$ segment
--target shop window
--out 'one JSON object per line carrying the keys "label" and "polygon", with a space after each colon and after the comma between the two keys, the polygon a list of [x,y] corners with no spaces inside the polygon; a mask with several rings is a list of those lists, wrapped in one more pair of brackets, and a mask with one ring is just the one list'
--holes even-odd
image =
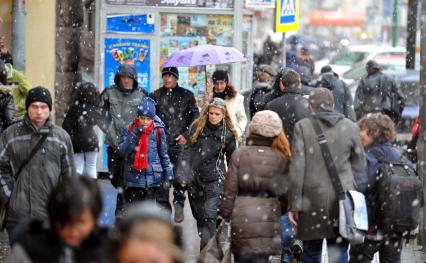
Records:
{"label": "shop window", "polygon": [[[229,46],[233,46],[233,20],[232,16],[222,15],[188,15],[163,13],[161,16],[161,47],[160,66],[162,67],[167,58],[174,52],[198,45],[207,44]],[[192,91],[198,100],[202,100],[206,92],[211,92],[211,85],[206,86],[205,73],[203,65],[198,67],[179,67],[179,85]],[[231,65],[210,65],[206,67],[207,71],[207,77],[210,83],[211,76],[216,69],[227,70],[231,75]]]}

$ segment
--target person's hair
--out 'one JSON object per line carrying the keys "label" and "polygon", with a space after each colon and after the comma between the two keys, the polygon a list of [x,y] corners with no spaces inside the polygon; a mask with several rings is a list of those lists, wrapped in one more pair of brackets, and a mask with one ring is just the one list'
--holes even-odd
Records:
{"label": "person's hair", "polygon": [[77,104],[87,104],[95,106],[98,106],[100,103],[100,99],[99,92],[96,87],[93,83],[84,81],[77,83],[77,84],[72,95],[72,99],[71,106]]}
{"label": "person's hair", "polygon": [[272,148],[276,151],[281,153],[285,155],[286,159],[289,160],[291,159],[291,152],[289,143],[287,138],[283,129],[281,129],[280,133],[274,138],[272,144]]}
{"label": "person's hair", "polygon": [[96,221],[102,209],[102,198],[100,190],[95,180],[88,178],[90,177],[74,175],[72,176],[63,177],[57,186],[52,192],[48,202],[47,209],[50,223],[52,227],[62,227],[78,219],[84,211],[84,210],[89,209]]}
{"label": "person's hair", "polygon": [[281,80],[282,84],[286,87],[284,88],[298,88],[301,82],[300,75],[296,71],[292,69],[289,69],[282,75]]}
{"label": "person's hair", "polygon": [[334,98],[331,92],[331,91],[326,88],[320,87],[313,89],[310,93],[309,100],[309,104],[314,110],[318,110],[323,107],[334,107]]}
{"label": "person's hair", "polygon": [[271,89],[276,90],[280,91],[280,87],[279,83],[280,83],[282,78],[284,75],[289,69],[284,67],[285,68],[280,68],[280,69],[274,79],[273,84],[273,88]]}
{"label": "person's hair", "polygon": [[365,130],[373,139],[375,143],[383,144],[394,139],[396,134],[395,129],[395,125],[389,116],[381,113],[370,113],[365,115],[358,121],[358,125],[361,130]]}
{"label": "person's hair", "polygon": [[223,120],[228,128],[232,133],[237,141],[241,140],[236,129],[232,122],[228,112],[225,105],[224,108],[213,105],[209,104],[209,105],[205,107],[199,118],[194,121],[192,125],[196,125],[195,132],[191,135],[190,140],[192,144],[196,143],[199,135],[200,135],[204,128],[208,120],[208,114],[211,107],[215,107],[216,108],[221,109],[224,116]]}
{"label": "person's hair", "polygon": [[8,81],[7,83],[7,71],[6,66],[3,60],[0,59],[0,84],[5,85],[7,85]]}

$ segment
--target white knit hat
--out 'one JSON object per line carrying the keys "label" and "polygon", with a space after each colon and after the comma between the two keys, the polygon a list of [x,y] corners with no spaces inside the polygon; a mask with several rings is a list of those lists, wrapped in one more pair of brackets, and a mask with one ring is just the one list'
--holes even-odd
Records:
{"label": "white knit hat", "polygon": [[282,128],[282,122],[278,114],[272,111],[268,110],[263,110],[265,111],[260,111],[255,114],[252,119],[249,125],[249,130],[251,134],[256,134],[265,137],[271,137],[269,138],[275,137],[279,134]]}

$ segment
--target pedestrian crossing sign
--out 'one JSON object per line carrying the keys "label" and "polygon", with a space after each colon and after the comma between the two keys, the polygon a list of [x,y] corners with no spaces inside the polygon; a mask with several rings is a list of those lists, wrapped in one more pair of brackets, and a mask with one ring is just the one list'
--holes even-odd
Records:
{"label": "pedestrian crossing sign", "polygon": [[276,5],[276,32],[285,32],[289,31],[298,30],[299,16],[299,0],[277,0]]}

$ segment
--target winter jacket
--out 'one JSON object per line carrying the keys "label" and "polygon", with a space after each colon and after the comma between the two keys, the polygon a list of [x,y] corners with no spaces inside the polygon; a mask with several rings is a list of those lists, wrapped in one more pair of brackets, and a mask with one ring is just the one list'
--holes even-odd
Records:
{"label": "winter jacket", "polygon": [[[236,150],[232,156],[226,176],[224,187],[224,192],[220,207],[220,215],[227,221],[231,220],[232,246],[233,253],[241,255],[258,254],[275,255],[281,253],[280,225],[280,217],[282,213],[286,212],[285,196],[288,186],[287,170],[289,162],[283,154],[277,152],[271,147],[272,143],[272,139],[258,136],[248,138],[247,146],[243,146]],[[283,201],[281,204],[279,198]]]}
{"label": "winter jacket", "polygon": [[290,184],[289,193],[289,211],[300,211],[297,232],[297,238],[304,240],[315,240],[336,237],[335,227],[337,227],[338,217],[338,197],[334,189],[313,127],[310,118],[316,118],[326,137],[328,146],[339,174],[342,185],[345,190],[352,190],[356,187],[353,172],[362,173],[365,168],[365,159],[362,145],[360,141],[359,130],[356,124],[339,113],[331,109],[323,109],[311,117],[303,119],[296,124],[292,146],[292,159],[289,171]]}
{"label": "winter jacket", "polygon": [[76,104],[71,107],[66,114],[64,121],[62,125],[63,129],[67,131],[70,136],[72,141],[73,147],[75,153],[81,153],[88,152],[99,151],[99,144],[98,137],[93,127],[97,125],[101,126],[101,122],[102,118],[100,108],[93,105],[85,104]]}
{"label": "winter jacket", "polygon": [[50,228],[47,221],[33,220],[18,227],[20,235],[17,237],[17,241],[13,246],[6,263],[60,263],[64,262],[71,263],[95,263],[106,262],[106,250],[108,238],[108,229],[95,229],[83,243],[77,247],[72,248],[66,245],[62,239]]}
{"label": "winter jacket", "polygon": [[370,113],[381,112],[390,116],[392,120],[396,123],[399,121],[405,104],[405,100],[404,96],[396,82],[393,78],[386,75],[379,71],[376,72],[361,79],[355,94],[354,109],[358,120],[365,114]]}
{"label": "winter jacket", "polygon": [[[173,180],[174,178],[173,171],[167,151],[168,150],[167,145],[166,137],[164,129],[164,125],[158,116],[154,120],[154,127],[149,135],[148,154],[148,169],[145,171],[138,171],[133,168],[133,164],[136,151],[143,128],[142,126],[136,134],[127,127],[123,130],[118,148],[119,154],[125,158],[124,171],[123,170],[124,178],[124,186],[128,187],[149,188],[162,186],[162,182]],[[157,135],[160,139],[160,143],[157,139]]]}
{"label": "winter jacket", "polygon": [[[32,218],[43,219],[47,218],[46,206],[50,193],[57,184],[61,177],[66,176],[70,176],[74,174],[74,165],[73,150],[71,140],[69,136],[65,130],[52,124],[50,118],[40,130],[35,129],[26,113],[22,122],[16,123],[5,130],[1,136],[0,169],[0,182],[1,186],[0,197],[3,203],[9,201],[8,216],[7,220],[13,222],[20,222],[25,219]],[[41,147],[28,164],[25,166],[20,174],[14,178],[14,175],[40,139],[50,129],[50,134]]]}
{"label": "winter jacket", "polygon": [[[366,154],[367,166],[364,175],[366,180],[362,183],[358,183],[358,189],[365,193],[367,204],[369,225],[370,233],[374,233],[377,229],[376,217],[377,203],[377,180],[380,170],[380,164],[378,159],[373,155],[372,150],[377,151],[380,155],[384,156],[386,160],[393,161],[398,161],[402,156],[401,152],[397,148],[393,147],[389,142],[384,144],[373,144],[370,148],[366,150]],[[411,163],[407,162],[407,165],[412,165]]]}
{"label": "winter jacket", "polygon": [[265,106],[264,108],[259,108],[259,111],[264,110],[267,104],[277,98],[283,95],[283,93],[280,89],[278,84],[275,84],[272,89],[272,90],[267,93],[264,98]]}
{"label": "winter jacket", "polygon": [[282,120],[283,128],[288,140],[291,144],[293,137],[294,125],[300,120],[304,118],[309,116],[309,104],[307,99],[301,95],[301,91],[297,88],[292,88],[290,87],[285,89],[281,97],[275,99],[267,104],[266,109],[271,110],[277,113]]}
{"label": "winter jacket", "polygon": [[266,104],[265,99],[265,95],[272,90],[272,88],[271,84],[267,83],[263,83],[256,81],[253,85],[253,90],[250,96],[249,102],[250,110],[250,118],[252,118],[257,111],[263,110]]}
{"label": "winter jacket", "polygon": [[301,94],[304,96],[309,96],[313,88],[311,85],[311,84],[313,80],[312,73],[308,67],[303,66],[299,66],[294,69],[299,73],[302,86],[301,90]]}
{"label": "winter jacket", "polygon": [[[215,219],[217,216],[217,211],[219,203],[219,196],[223,190],[223,177],[226,171],[225,166],[225,157],[228,164],[232,154],[236,148],[236,141],[234,136],[231,131],[227,128],[223,121],[217,125],[212,125],[208,121],[195,143],[188,142],[185,146],[182,158],[177,170],[178,176],[178,180],[186,182],[189,186],[189,193],[200,200],[198,204],[191,205],[193,214],[198,221],[206,218]],[[204,202],[205,198],[201,198],[204,194],[212,199],[215,202]],[[193,123],[191,130],[191,135],[195,130],[197,123]]]}
{"label": "winter jacket", "polygon": [[179,86],[175,87],[176,88],[168,89],[163,87],[154,91],[150,95],[156,102],[156,115],[165,123],[166,131],[166,136],[169,148],[179,148],[179,146],[175,140],[177,136],[184,135],[188,141],[189,127],[199,116],[199,111],[196,105],[195,97],[192,92]]}
{"label": "winter jacket", "polygon": [[338,77],[334,72],[328,72],[330,73],[325,73],[321,75],[321,80],[317,83],[318,87],[324,87],[328,89],[332,92],[334,98],[335,104],[335,110],[345,115],[346,118],[356,121],[356,117],[353,108],[353,101],[352,96],[346,84],[341,80]]}
{"label": "winter jacket", "polygon": [[28,94],[28,92],[31,88],[32,86],[27,77],[22,73],[14,69],[12,65],[10,64],[6,64],[7,71],[8,75],[7,77],[8,85],[14,84],[18,85],[16,86],[18,87],[12,90],[12,94],[17,110],[17,117],[21,118],[22,117],[23,117],[26,111],[25,105],[25,101]]}
{"label": "winter jacket", "polygon": [[[101,104],[103,117],[106,122],[104,126],[106,127],[106,133],[105,144],[113,148],[117,148],[121,133],[124,129],[136,116],[137,108],[140,101],[148,95],[145,90],[139,87],[138,89],[137,74],[133,67],[128,67],[124,66],[121,71],[117,72],[114,79],[115,85],[107,88],[101,93]],[[134,86],[132,90],[128,90],[122,87],[120,81],[120,75],[126,75],[131,77],[134,81]]]}
{"label": "winter jacket", "polygon": [[17,110],[14,103],[13,98],[10,94],[8,94],[0,92],[0,134],[8,127],[12,124],[18,121],[17,116],[16,118]]}

